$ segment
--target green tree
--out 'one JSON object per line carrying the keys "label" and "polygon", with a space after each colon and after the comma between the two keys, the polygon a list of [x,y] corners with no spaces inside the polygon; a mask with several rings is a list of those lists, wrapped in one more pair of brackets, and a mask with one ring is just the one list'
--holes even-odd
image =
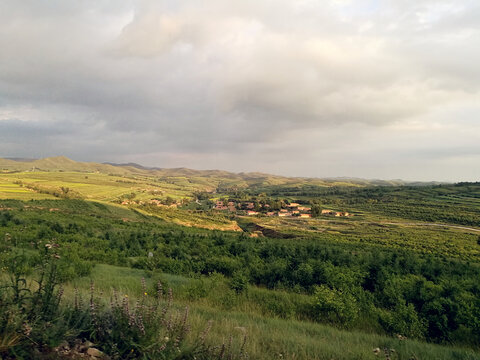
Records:
{"label": "green tree", "polygon": [[233,290],[238,294],[245,292],[247,289],[249,280],[246,274],[242,271],[235,271],[230,282],[230,288]]}
{"label": "green tree", "polygon": [[319,205],[316,204],[311,206],[311,213],[312,217],[318,217],[321,213],[321,209]]}
{"label": "green tree", "polygon": [[164,202],[166,206],[167,205],[171,205],[175,203],[175,201],[172,197],[168,196],[167,196]]}

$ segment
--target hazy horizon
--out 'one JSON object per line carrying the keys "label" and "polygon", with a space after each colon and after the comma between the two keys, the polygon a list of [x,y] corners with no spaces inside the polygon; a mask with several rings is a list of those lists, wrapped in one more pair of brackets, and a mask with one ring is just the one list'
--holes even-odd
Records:
{"label": "hazy horizon", "polygon": [[419,0],[413,3],[397,0],[330,0],[321,3],[307,0],[271,0],[232,2],[209,0],[199,3],[191,0],[175,1],[54,0],[49,2],[4,0],[0,4],[0,156],[41,158],[62,155],[78,161],[129,163],[168,168],[216,169],[237,172],[259,172],[289,176],[328,178],[333,177],[418,181],[480,181],[480,5],[478,1]]}
{"label": "hazy horizon", "polygon": [[[120,162],[104,161],[86,161],[73,159],[64,155],[55,155],[57,156],[46,157],[49,159],[60,157],[64,157],[70,160],[77,162],[95,163],[118,166],[130,166],[130,165],[143,167],[147,169],[185,169],[203,171],[224,171],[237,174],[260,173],[267,175],[279,176],[283,177],[320,179],[325,180],[335,179],[377,181],[403,181],[407,182],[442,183],[448,184],[458,183],[464,181],[454,181],[426,180],[395,178],[372,178],[348,176],[349,175],[339,176],[326,176],[322,177],[312,176],[303,176],[296,174],[292,174],[286,173],[284,174],[261,171],[237,170],[231,170],[219,168],[200,168],[180,166],[168,167],[164,167],[160,165],[146,165],[141,163],[133,162],[124,163]],[[20,162],[28,162],[46,159],[46,158],[31,158],[0,156],[0,159],[5,159]]]}

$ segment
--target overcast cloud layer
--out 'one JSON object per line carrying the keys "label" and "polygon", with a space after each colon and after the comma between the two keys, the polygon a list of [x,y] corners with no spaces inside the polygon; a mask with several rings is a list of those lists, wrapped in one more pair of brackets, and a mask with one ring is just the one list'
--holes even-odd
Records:
{"label": "overcast cloud layer", "polygon": [[0,0],[0,157],[14,156],[35,157],[66,155],[76,160],[130,162],[163,167],[216,168],[235,171],[260,171],[295,176],[353,176],[369,178],[460,181],[480,179],[480,2],[476,0],[328,0],[231,0],[130,1],[108,0]]}

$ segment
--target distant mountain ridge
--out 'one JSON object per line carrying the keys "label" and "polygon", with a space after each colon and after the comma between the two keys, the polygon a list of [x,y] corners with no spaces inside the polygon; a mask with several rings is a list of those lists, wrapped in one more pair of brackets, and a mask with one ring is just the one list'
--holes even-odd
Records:
{"label": "distant mountain ridge", "polygon": [[109,162],[102,163],[90,162],[78,162],[63,156],[57,156],[38,159],[16,158],[0,158],[0,171],[63,171],[86,172],[96,172],[121,176],[133,176],[138,175],[162,177],[184,177],[198,180],[202,178],[214,180],[217,184],[225,186],[242,186],[260,185],[264,186],[287,185],[297,186],[304,185],[330,186],[335,185],[367,186],[372,185],[382,186],[401,185],[416,185],[439,184],[435,182],[424,183],[418,182],[408,182],[401,180],[370,180],[354,178],[312,178],[280,176],[257,172],[245,172],[235,173],[222,170],[197,170],[185,168],[171,168],[147,167],[133,162],[120,164]]}
{"label": "distant mountain ridge", "polygon": [[15,161],[18,162],[31,162],[39,159],[35,158],[29,158],[13,157],[8,157],[4,159]]}
{"label": "distant mountain ridge", "polygon": [[119,167],[132,167],[143,170],[162,170],[162,168],[156,167],[149,167],[141,165],[140,164],[131,162],[127,163],[118,163],[106,162],[101,163],[104,164]]}
{"label": "distant mountain ridge", "polygon": [[287,177],[254,172],[248,173],[235,173],[222,170],[195,170],[182,167],[178,168],[170,168],[148,167],[135,163],[122,163],[122,164],[107,162],[103,163],[89,162],[78,162],[63,156],[50,157],[28,161],[28,159],[23,159],[19,161],[4,158],[0,158],[0,170],[30,171],[34,169],[38,171],[88,171],[106,173],[118,175],[139,174],[165,176],[221,176],[226,177],[257,178],[268,177],[281,179],[296,178],[294,177]]}

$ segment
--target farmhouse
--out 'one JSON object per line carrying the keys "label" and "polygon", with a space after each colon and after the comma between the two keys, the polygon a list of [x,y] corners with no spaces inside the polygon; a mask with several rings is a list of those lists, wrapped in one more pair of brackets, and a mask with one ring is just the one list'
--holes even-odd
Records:
{"label": "farmhouse", "polygon": [[337,217],[347,217],[352,215],[347,212],[336,212],[335,215]]}

